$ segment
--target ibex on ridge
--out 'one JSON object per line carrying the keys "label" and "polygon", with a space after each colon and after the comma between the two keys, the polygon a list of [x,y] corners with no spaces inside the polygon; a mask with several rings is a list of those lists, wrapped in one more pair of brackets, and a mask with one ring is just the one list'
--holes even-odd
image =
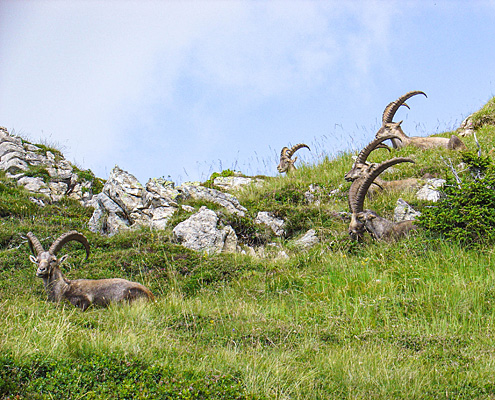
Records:
{"label": "ibex on ridge", "polygon": [[65,244],[71,241],[76,241],[82,244],[86,251],[86,260],[89,256],[90,248],[88,241],[84,235],[75,231],[68,231],[53,242],[48,251],[44,250],[40,242],[31,231],[27,235],[29,246],[33,255],[30,255],[30,261],[37,265],[36,276],[42,278],[48,297],[51,301],[59,302],[66,299],[75,306],[85,310],[92,304],[107,306],[112,302],[131,301],[141,298],[153,300],[153,294],[144,286],[138,283],[119,278],[92,280],[85,279],[69,280],[63,275],[59,267],[61,263],[67,259],[68,255],[57,258],[57,254]]}
{"label": "ibex on ridge", "polygon": [[366,230],[376,239],[394,239],[404,235],[410,231],[416,228],[412,221],[404,221],[396,223],[380,216],[375,212],[371,210],[364,210],[364,202],[367,191],[375,179],[385,170],[391,166],[399,163],[408,162],[414,163],[413,159],[397,157],[377,165],[370,173],[355,180],[351,186],[348,200],[351,213],[351,221],[349,227],[349,234],[354,239],[360,239]]}
{"label": "ibex on ridge", "polygon": [[460,138],[453,134],[450,138],[438,137],[410,137],[405,134],[402,129],[401,126],[402,121],[397,123],[393,122],[393,118],[400,106],[410,107],[404,102],[415,95],[422,94],[427,97],[425,93],[421,91],[411,91],[400,97],[395,101],[388,104],[382,116],[382,126],[377,132],[376,137],[380,138],[391,134],[396,136],[401,139],[392,139],[393,148],[399,148],[410,145],[414,146],[420,149],[429,149],[439,147],[446,148],[452,150],[466,150],[467,148]]}
{"label": "ibex on ridge", "polygon": [[291,158],[294,153],[298,150],[302,148],[306,148],[311,149],[305,144],[301,143],[295,145],[291,148],[285,147],[281,150],[279,166],[278,164],[277,168],[278,172],[282,173],[291,171],[297,168],[293,165],[297,159],[297,155],[294,159]]}

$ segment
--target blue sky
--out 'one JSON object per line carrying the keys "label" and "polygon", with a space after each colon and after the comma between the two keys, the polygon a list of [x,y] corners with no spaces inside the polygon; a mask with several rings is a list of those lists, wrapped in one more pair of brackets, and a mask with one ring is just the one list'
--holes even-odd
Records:
{"label": "blue sky", "polygon": [[177,182],[207,179],[212,172],[230,168],[249,174],[275,175],[281,147],[305,142],[313,151],[299,150],[299,159],[310,164],[347,150],[358,150],[375,136],[385,105],[410,90],[421,90],[429,94],[408,100],[411,110],[401,109],[395,119],[403,119],[405,133],[422,136],[457,128],[463,118],[478,109],[495,94],[495,1],[392,1],[118,1],[82,1],[0,0],[0,125],[32,141],[45,143],[62,149],[69,160],[105,179],[115,164],[135,175],[143,184],[152,177],[168,177]]}

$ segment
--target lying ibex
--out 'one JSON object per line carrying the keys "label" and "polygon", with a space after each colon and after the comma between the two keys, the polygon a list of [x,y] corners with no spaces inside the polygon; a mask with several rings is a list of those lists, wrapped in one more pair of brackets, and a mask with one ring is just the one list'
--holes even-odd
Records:
{"label": "lying ibex", "polygon": [[59,268],[60,264],[67,259],[68,254],[57,259],[56,255],[67,242],[74,241],[80,242],[86,250],[86,260],[89,256],[90,246],[85,236],[75,231],[69,231],[53,242],[48,251],[44,250],[40,242],[33,233],[29,232],[27,235],[29,246],[33,255],[30,255],[30,260],[37,265],[36,276],[42,278],[48,297],[51,301],[59,302],[66,299],[75,306],[85,310],[92,304],[107,306],[111,302],[132,301],[139,298],[154,300],[153,294],[143,285],[123,279],[109,279],[89,280],[85,279],[71,280],[66,279]]}
{"label": "lying ibex", "polygon": [[397,157],[377,165],[370,173],[355,180],[351,186],[349,193],[349,206],[351,213],[351,221],[349,227],[349,234],[354,239],[360,239],[366,230],[376,239],[393,239],[404,235],[415,227],[412,221],[406,221],[395,223],[385,218],[381,217],[373,211],[363,209],[366,193],[373,182],[382,172],[391,166],[399,163],[408,162],[415,162],[411,159],[401,157]]}
{"label": "lying ibex", "polygon": [[[393,140],[402,140],[394,135],[385,135],[380,138],[376,138],[365,147],[361,151],[358,155],[351,170],[345,174],[345,179],[348,181],[353,181],[366,176],[377,167],[378,164],[374,163],[369,164],[367,161],[368,156],[376,149],[381,148],[385,148],[391,151],[389,147],[382,143],[388,139]],[[383,190],[409,190],[419,188],[420,184],[420,180],[416,178],[409,178],[398,180],[386,181],[377,176],[373,183]]]}
{"label": "lying ibex", "polygon": [[297,144],[291,148],[285,147],[282,149],[280,157],[280,162],[277,168],[278,172],[282,173],[291,171],[297,168],[293,165],[297,159],[297,155],[294,159],[291,159],[292,155],[298,150],[304,147],[310,149],[306,144],[302,144]]}
{"label": "lying ibex", "polygon": [[465,145],[458,136],[453,135],[449,138],[439,137],[410,137],[405,134],[402,129],[401,126],[402,121],[397,123],[393,122],[393,118],[399,107],[403,105],[409,108],[409,106],[404,102],[416,94],[422,94],[426,97],[425,93],[421,91],[410,91],[395,101],[388,104],[384,111],[382,118],[382,126],[377,132],[376,137],[380,138],[387,135],[394,135],[401,139],[392,139],[393,148],[401,148],[409,145],[414,146],[420,149],[428,149],[440,147],[446,148],[452,150],[467,150]]}

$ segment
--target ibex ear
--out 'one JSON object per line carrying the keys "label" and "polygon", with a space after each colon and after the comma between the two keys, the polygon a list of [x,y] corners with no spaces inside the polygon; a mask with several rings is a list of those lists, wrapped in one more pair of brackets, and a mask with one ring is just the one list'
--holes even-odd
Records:
{"label": "ibex ear", "polygon": [[69,259],[69,255],[67,254],[65,255],[64,255],[61,257],[60,258],[58,262],[60,264],[66,260],[68,257]]}
{"label": "ibex ear", "polygon": [[399,127],[400,127],[403,121],[404,120],[402,120],[398,122],[397,125]]}
{"label": "ibex ear", "polygon": [[30,255],[29,258],[32,263],[36,264],[38,263],[37,259],[34,255]]}

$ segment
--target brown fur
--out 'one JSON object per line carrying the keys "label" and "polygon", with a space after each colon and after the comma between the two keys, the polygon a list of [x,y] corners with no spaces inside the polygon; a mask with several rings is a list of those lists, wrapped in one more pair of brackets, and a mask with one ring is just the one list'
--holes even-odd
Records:
{"label": "brown fur", "polygon": [[460,138],[453,134],[450,138],[432,136],[426,137],[410,137],[405,134],[400,126],[402,121],[397,123],[392,122],[390,123],[385,123],[379,130],[376,135],[377,138],[387,135],[395,135],[402,140],[398,140],[392,139],[393,148],[401,148],[407,146],[413,146],[422,149],[428,149],[441,147],[451,150],[466,150],[467,148]]}
{"label": "brown fur", "polygon": [[366,230],[377,240],[395,240],[407,234],[413,230],[417,229],[417,228],[413,221],[403,221],[395,223],[385,218],[381,217],[373,211],[369,210],[365,210],[356,215],[356,219],[363,224]]}
{"label": "brown fur", "polygon": [[91,280],[86,279],[68,280],[62,273],[59,266],[68,256],[57,258],[56,254],[64,244],[71,240],[80,241],[85,247],[89,256],[89,244],[84,236],[74,231],[61,236],[48,251],[44,251],[38,240],[30,231],[27,235],[31,249],[34,255],[29,258],[37,267],[36,275],[42,279],[49,299],[55,302],[59,302],[65,299],[75,306],[85,310],[92,304],[105,307],[114,302],[131,302],[140,298],[153,301],[154,297],[150,290],[141,284],[118,278]]}

